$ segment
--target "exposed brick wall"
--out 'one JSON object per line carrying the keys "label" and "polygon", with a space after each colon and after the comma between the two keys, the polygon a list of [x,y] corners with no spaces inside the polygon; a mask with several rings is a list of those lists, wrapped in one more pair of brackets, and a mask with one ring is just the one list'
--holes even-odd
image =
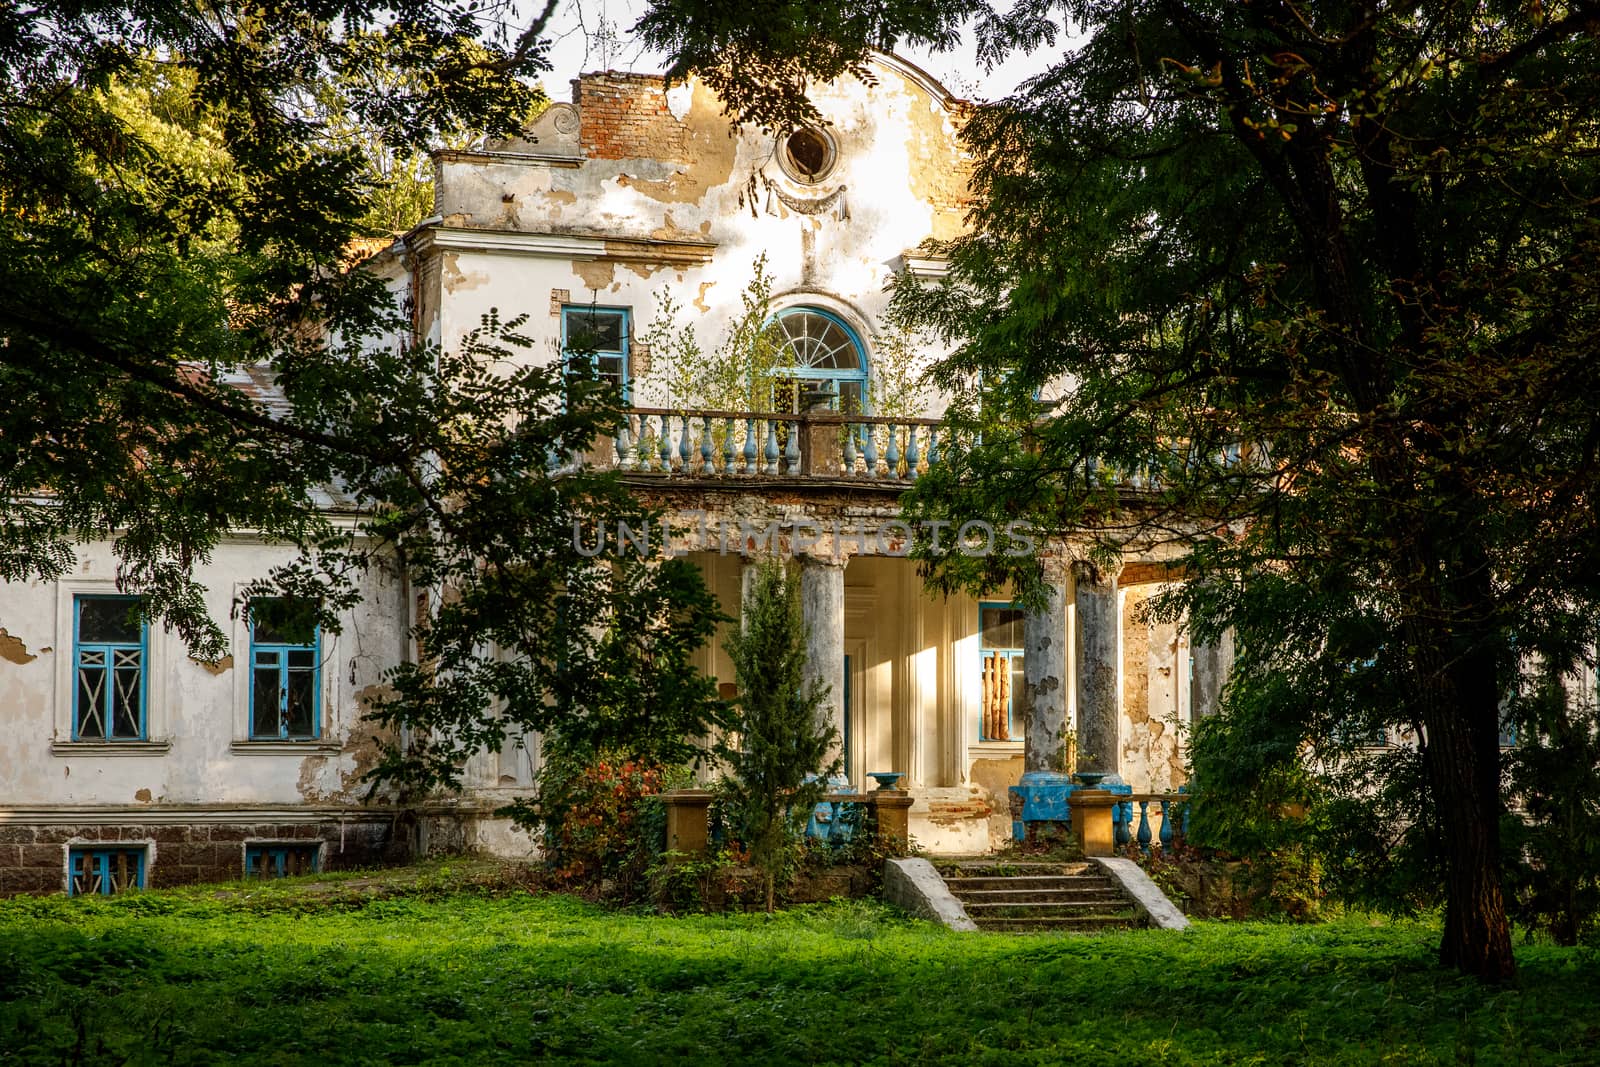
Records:
{"label": "exposed brick wall", "polygon": [[124,842],[135,845],[153,842],[155,847],[147,858],[146,883],[151,889],[241,878],[245,841],[271,841],[322,842],[321,870],[336,870],[407,861],[412,850],[408,827],[391,828],[391,820],[385,817],[361,821],[347,820],[341,828],[337,822],[193,824],[187,825],[96,825],[0,826],[0,896],[65,891],[66,845],[89,845]]}
{"label": "exposed brick wall", "polygon": [[584,74],[573,82],[573,100],[579,110],[580,140],[584,157],[596,159],[646,158],[675,163],[687,163],[688,129],[673,116],[667,104],[664,81],[659,75],[608,72]]}

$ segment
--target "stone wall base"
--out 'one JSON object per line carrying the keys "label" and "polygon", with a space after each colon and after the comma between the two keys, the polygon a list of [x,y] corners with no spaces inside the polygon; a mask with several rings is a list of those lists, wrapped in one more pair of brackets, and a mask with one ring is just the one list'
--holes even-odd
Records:
{"label": "stone wall base", "polygon": [[297,819],[285,812],[274,821],[229,821],[214,816],[205,821],[152,823],[95,821],[34,823],[0,822],[0,895],[65,892],[68,888],[69,856],[72,848],[123,845],[144,849],[145,883],[149,889],[243,878],[246,846],[254,844],[285,843],[317,845],[317,870],[327,871],[376,866],[410,860],[413,850],[400,813],[342,818]]}

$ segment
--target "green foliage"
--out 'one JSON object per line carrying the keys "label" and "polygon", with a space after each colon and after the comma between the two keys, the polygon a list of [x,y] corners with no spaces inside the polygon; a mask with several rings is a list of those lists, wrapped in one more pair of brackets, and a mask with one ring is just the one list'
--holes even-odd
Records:
{"label": "green foliage", "polygon": [[828,82],[847,73],[870,79],[865,63],[870,48],[892,49],[897,37],[951,47],[960,39],[964,21],[987,7],[972,0],[930,4],[924,0],[878,0],[874,2],[770,3],[734,8],[707,0],[654,0],[634,30],[649,47],[674,57],[667,77],[679,81],[692,72],[717,93],[729,114],[770,131],[782,131],[818,121],[818,113],[805,95],[808,82]]}
{"label": "green foliage", "polygon": [[[1510,635],[1523,655],[1594,643],[1600,611],[1600,528],[1589,502],[1600,489],[1599,434],[1600,232],[1593,212],[1600,190],[1600,50],[1591,3],[1247,4],[1227,0],[1072,2],[1054,10],[1029,3],[984,16],[1002,47],[1040,42],[1051,16],[1065,12],[1086,39],[1002,105],[976,111],[963,134],[975,157],[973,234],[949,244],[950,274],[933,285],[902,281],[899,308],[956,348],[934,375],[957,398],[940,470],[916,483],[910,516],[1089,531],[1111,556],[1127,543],[1176,540],[1194,581],[1160,605],[1203,642],[1231,629],[1243,654],[1219,731],[1239,730],[1234,779],[1207,779],[1200,759],[1200,790],[1256,783],[1268,797],[1308,752],[1314,774],[1342,775],[1327,759],[1376,727],[1411,735],[1419,762],[1396,761],[1384,792],[1420,812],[1409,824],[1447,903],[1443,962],[1495,979],[1513,967],[1499,881],[1499,705],[1515,674]],[[874,7],[887,28],[793,10],[713,17],[693,3],[657,6],[694,24],[655,32],[685,63],[714,67],[709,41],[771,51],[729,98],[752,118],[780,114],[798,85],[785,62],[827,78],[859,47],[900,33],[939,44],[938,17],[968,14],[965,4]],[[937,588],[989,589],[1008,579],[1025,592],[1038,580],[1037,561],[966,557],[923,544],[917,551]],[[1359,793],[1338,780],[1325,785],[1351,811]],[[835,42],[810,64],[811,42],[797,27]],[[1051,398],[1045,419],[1030,405],[1039,387]]]}
{"label": "green foliage", "polygon": [[[372,516],[312,560],[275,571],[269,586],[324,603],[326,624],[340,596],[353,596],[352,576],[399,561],[416,589],[446,590],[421,602],[412,629],[423,654],[388,673],[389,692],[371,700],[368,717],[392,740],[370,778],[416,795],[457,784],[464,763],[480,751],[528,745],[540,734],[545,752],[582,764],[604,757],[671,766],[696,758],[696,741],[721,716],[714,684],[693,661],[725,616],[687,560],[646,558],[630,552],[594,553],[598,530],[624,521],[637,530],[660,518],[637,504],[616,477],[570,461],[615,424],[620,396],[579,352],[564,367],[533,364],[522,356],[532,341],[517,332],[522,320],[503,323],[491,314],[457,352],[353,345],[331,360],[313,354],[285,368],[286,385],[299,400],[290,418],[312,430],[353,425],[371,445],[371,454],[350,462],[335,453],[328,462],[344,492]],[[353,393],[369,402],[352,412],[343,405]]]}
{"label": "green foliage", "polygon": [[602,759],[580,766],[554,753],[541,769],[537,802],[520,802],[509,809],[522,823],[539,825],[544,857],[558,884],[602,892],[610,902],[629,902],[640,898],[648,887],[646,879],[665,846],[665,811],[655,797],[665,790],[685,785],[690,780],[687,772],[625,760],[617,761]]}
{"label": "green foliage", "polygon": [[1563,687],[1561,674],[1548,668],[1538,677],[1531,693],[1515,702],[1511,716],[1518,734],[1507,767],[1513,809],[1505,818],[1504,840],[1506,847],[1510,905],[1513,916],[1530,930],[1545,930],[1560,944],[1573,945],[1600,926],[1600,716],[1592,693],[1584,692],[1576,699]]}
{"label": "green foliage", "polygon": [[[314,120],[321,126],[323,143],[357,151],[365,162],[364,181],[368,191],[368,206],[359,223],[363,231],[381,236],[403,233],[434,213],[433,166],[431,152],[439,149],[466,150],[483,137],[468,115],[449,119],[425,141],[407,133],[397,141],[394,130],[370,124],[359,117],[361,100],[390,100],[427,93],[440,82],[441,71],[398,64],[394,46],[375,30],[360,30],[347,42],[370,56],[370,61],[319,83],[312,92]],[[542,90],[534,88],[526,96],[520,124],[531,123],[549,102]],[[461,62],[488,65],[496,60],[490,47],[465,45]]]}
{"label": "green foliage", "polygon": [[828,689],[819,680],[805,681],[806,623],[800,605],[800,580],[779,561],[768,559],[759,564],[743,602],[740,626],[724,643],[733,664],[738,695],[716,752],[731,773],[726,783],[735,835],[766,879],[766,908],[772,911],[778,879],[790,866],[810,813],[827,789],[827,780],[840,772],[841,760],[830,754],[839,741],[836,728],[821,716]]}
{"label": "green foliage", "polygon": [[[332,450],[351,460],[372,459],[378,448],[359,428],[335,421],[314,431],[279,418],[277,407],[237,387],[229,372],[251,366],[257,385],[316,347],[312,336],[371,337],[406,327],[385,286],[369,273],[344,271],[352,239],[362,233],[375,196],[367,154],[335,128],[360,129],[387,146],[423,144],[465,124],[499,135],[517,130],[534,96],[521,79],[540,70],[539,22],[513,42],[504,36],[503,3],[343,0],[314,6],[93,2],[0,7],[0,238],[7,250],[0,266],[0,474],[0,580],[53,579],[73,569],[75,541],[114,539],[123,587],[145,594],[155,614],[175,626],[202,660],[219,657],[225,642],[191,575],[227,529],[255,529],[274,539],[311,548],[331,533],[316,508]],[[381,395],[348,383],[345,395],[327,398],[328,410],[363,411]],[[352,87],[338,116],[314,103],[330,82]],[[396,76],[383,85],[366,78],[380,68]]]}
{"label": "green foliage", "polygon": [[1153,930],[1088,937],[962,935],[864,900],[797,909],[778,914],[665,917],[605,910],[568,897],[505,893],[426,894],[325,902],[302,887],[270,886],[259,891],[306,906],[263,911],[239,895],[219,897],[214,889],[105,900],[19,899],[0,902],[0,1055],[22,1063],[70,1063],[82,1032],[83,1060],[266,1063],[638,1061],[917,1062],[940,1063],[1060,1062],[1065,1048],[1108,1062],[1190,1065],[1229,1063],[1585,1063],[1600,1013],[1600,960],[1591,949],[1523,945],[1519,983],[1493,992],[1435,969],[1433,923],[1387,923],[1364,916],[1318,925],[1201,922],[1183,937]]}
{"label": "green foliage", "polygon": [[928,409],[932,390],[926,375],[927,368],[923,355],[926,339],[914,326],[896,321],[888,322],[875,350],[866,392],[866,407],[872,415],[895,419],[923,417]]}
{"label": "green foliage", "polygon": [[752,278],[740,296],[741,306],[718,345],[708,352],[702,349],[692,324],[677,321],[682,309],[666,286],[655,294],[656,312],[649,327],[640,334],[659,369],[653,372],[664,378],[671,403],[688,408],[766,413],[774,410],[775,384],[782,375],[784,355],[783,336],[770,312],[772,276],[768,271],[766,254],[762,252],[754,262]]}

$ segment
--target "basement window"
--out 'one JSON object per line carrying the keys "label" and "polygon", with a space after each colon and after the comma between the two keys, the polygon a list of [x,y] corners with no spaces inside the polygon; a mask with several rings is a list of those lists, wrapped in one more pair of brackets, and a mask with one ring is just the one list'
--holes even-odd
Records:
{"label": "basement window", "polygon": [[102,848],[72,848],[69,852],[69,895],[109,895],[145,887],[147,849],[143,846],[121,846]]}
{"label": "basement window", "polygon": [[319,845],[303,843],[264,843],[247,845],[245,852],[245,877],[266,880],[315,873],[318,869]]}

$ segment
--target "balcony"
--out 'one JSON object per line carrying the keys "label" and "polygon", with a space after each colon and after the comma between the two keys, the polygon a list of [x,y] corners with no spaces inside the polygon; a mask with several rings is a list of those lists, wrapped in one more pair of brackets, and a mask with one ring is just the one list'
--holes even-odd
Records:
{"label": "balcony", "polygon": [[823,410],[796,414],[650,408],[629,408],[616,434],[588,457],[596,465],[652,478],[776,482],[821,480],[889,488],[907,486],[938,463],[943,424],[933,419],[900,419],[844,414]]}

